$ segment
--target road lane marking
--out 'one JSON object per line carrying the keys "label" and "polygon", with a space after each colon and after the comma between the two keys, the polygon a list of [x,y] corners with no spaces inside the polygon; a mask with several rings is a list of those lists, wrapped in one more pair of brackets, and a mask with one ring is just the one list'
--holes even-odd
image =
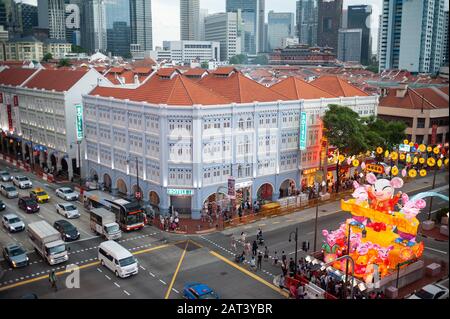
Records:
{"label": "road lane marking", "polygon": [[152,277],[156,277],[155,276],[153,273],[149,272],[149,273]]}
{"label": "road lane marking", "polygon": [[164,281],[160,279],[159,280],[162,284],[166,285],[168,284]]}
{"label": "road lane marking", "polygon": [[172,288],[173,291],[179,294],[179,291],[174,288]]}
{"label": "road lane marking", "polygon": [[447,252],[440,250],[429,247],[425,247],[425,249],[430,250],[441,253],[442,254],[448,255],[447,254]]}
{"label": "road lane marking", "polygon": [[173,276],[170,284],[166,293],[165,298],[166,299],[168,299],[170,295],[171,290],[175,281],[182,263],[186,254],[186,253],[190,240],[187,240],[182,254],[180,259],[179,260],[177,267]]}
{"label": "road lane marking", "polygon": [[271,283],[268,282],[255,274],[240,266],[235,264],[235,263],[224,257],[218,253],[214,251],[209,251],[210,253],[211,254],[229,265],[235,268],[254,279],[265,285],[275,291],[279,293],[287,298],[290,297],[288,293],[282,290]]}
{"label": "road lane marking", "polygon": [[109,280],[111,280],[111,278],[107,275],[104,276]]}
{"label": "road lane marking", "polygon": [[125,290],[122,291],[129,296],[130,296],[130,293]]}
{"label": "road lane marking", "polygon": [[115,282],[114,283],[119,289],[120,287],[120,285]]}

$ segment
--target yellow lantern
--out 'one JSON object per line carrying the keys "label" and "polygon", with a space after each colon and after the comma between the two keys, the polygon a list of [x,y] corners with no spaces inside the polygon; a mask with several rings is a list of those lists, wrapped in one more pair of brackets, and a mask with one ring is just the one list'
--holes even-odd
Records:
{"label": "yellow lantern", "polygon": [[433,157],[429,157],[427,160],[427,165],[431,167],[433,167],[436,163],[435,159]]}
{"label": "yellow lantern", "polygon": [[419,172],[419,173],[421,177],[425,177],[427,175],[427,171],[425,169],[421,169]]}
{"label": "yellow lantern", "polygon": [[408,154],[406,157],[406,162],[409,163],[411,162],[411,156]]}
{"label": "yellow lantern", "polygon": [[437,155],[437,153],[438,155],[440,151],[439,147],[436,147],[433,149],[433,153]]}
{"label": "yellow lantern", "polygon": [[345,160],[345,156],[343,155],[339,155],[338,159],[340,163],[344,161]]}
{"label": "yellow lantern", "polygon": [[414,169],[410,169],[408,173],[409,177],[414,178],[417,176],[417,171]]}
{"label": "yellow lantern", "polygon": [[439,159],[437,162],[438,167],[440,168],[442,165],[443,164],[442,159]]}
{"label": "yellow lantern", "polygon": [[420,144],[419,148],[418,148],[420,152],[424,152],[426,150],[426,146],[424,144]]}
{"label": "yellow lantern", "polygon": [[394,152],[391,153],[391,159],[394,160],[394,161],[398,159],[398,153],[394,151]]}
{"label": "yellow lantern", "polygon": [[403,144],[408,145],[409,143],[409,142],[406,138],[403,142]]}
{"label": "yellow lantern", "polygon": [[401,153],[399,157],[401,161],[404,161],[406,157],[407,156],[403,153]]}
{"label": "yellow lantern", "polygon": [[393,166],[391,170],[391,172],[393,176],[397,176],[399,172],[399,170],[397,166]]}
{"label": "yellow lantern", "polygon": [[413,162],[414,165],[416,165],[418,161],[418,158],[416,157],[414,157]]}
{"label": "yellow lantern", "polygon": [[447,165],[448,165],[449,161],[449,160],[447,157],[444,161],[444,164]]}
{"label": "yellow lantern", "polygon": [[410,147],[413,147],[414,145],[415,144],[411,141],[409,144]]}
{"label": "yellow lantern", "polygon": [[383,148],[381,147],[377,147],[376,150],[377,154],[382,154],[383,152]]}
{"label": "yellow lantern", "polygon": [[358,167],[359,165],[359,160],[358,159],[354,159],[352,162],[352,163],[354,167]]}
{"label": "yellow lantern", "polygon": [[420,159],[419,157],[419,162],[420,164],[424,164],[425,162],[425,160],[422,156]]}
{"label": "yellow lantern", "polygon": [[433,148],[430,146],[427,147],[427,152],[432,152]]}

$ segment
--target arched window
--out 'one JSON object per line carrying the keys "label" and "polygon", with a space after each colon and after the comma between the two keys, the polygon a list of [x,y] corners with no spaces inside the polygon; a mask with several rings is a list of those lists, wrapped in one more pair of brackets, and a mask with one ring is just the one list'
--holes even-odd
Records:
{"label": "arched window", "polygon": [[238,125],[239,129],[244,130],[244,120],[241,118],[238,123]]}

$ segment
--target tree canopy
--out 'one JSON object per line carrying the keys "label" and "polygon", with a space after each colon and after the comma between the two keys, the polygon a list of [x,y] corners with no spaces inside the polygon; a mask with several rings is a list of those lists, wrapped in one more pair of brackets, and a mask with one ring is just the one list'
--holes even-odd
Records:
{"label": "tree canopy", "polygon": [[247,55],[244,54],[241,54],[231,57],[229,63],[232,64],[246,64],[248,63],[248,59]]}
{"label": "tree canopy", "polygon": [[58,65],[58,67],[66,67],[71,66],[71,64],[69,60],[67,59],[60,59]]}
{"label": "tree canopy", "polygon": [[47,53],[45,53],[42,59],[42,61],[46,62],[53,59],[53,55],[49,52]]}

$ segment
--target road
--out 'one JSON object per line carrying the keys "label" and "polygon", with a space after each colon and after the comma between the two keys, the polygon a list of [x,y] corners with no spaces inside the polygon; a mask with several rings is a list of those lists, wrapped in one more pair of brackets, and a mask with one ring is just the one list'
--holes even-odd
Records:
{"label": "road", "polygon": [[[19,298],[28,293],[34,293],[41,298],[182,298],[183,286],[189,282],[197,282],[206,283],[218,292],[222,298],[245,299],[263,298],[267,299],[286,298],[286,293],[278,289],[273,283],[275,278],[280,272],[280,268],[272,263],[275,251],[280,258],[283,251],[290,257],[294,257],[295,243],[288,241],[289,233],[299,227],[299,251],[303,241],[310,241],[312,251],[314,236],[314,209],[260,221],[252,224],[207,235],[180,235],[166,233],[148,225],[142,230],[124,234],[119,243],[136,255],[139,262],[139,275],[124,279],[116,278],[112,272],[99,265],[97,258],[97,247],[103,240],[94,235],[89,228],[88,216],[80,203],[75,203],[82,214],[81,218],[70,221],[80,230],[81,236],[80,240],[67,244],[70,248],[68,262],[60,265],[50,266],[32,251],[25,232],[9,234],[3,228],[0,232],[0,245],[15,241],[21,243],[29,250],[30,266],[20,269],[11,269],[4,260],[0,260],[0,298]],[[249,239],[253,240],[259,227],[263,229],[264,237],[270,253],[270,259],[263,262],[262,269],[256,272],[250,271],[247,263],[237,264],[233,262],[235,252],[231,246],[231,236],[239,236],[243,230],[249,234]],[[28,215],[17,211],[17,199],[11,200],[2,198],[8,207],[1,215],[10,212],[18,213],[27,223],[39,220],[46,220],[51,223],[58,219],[65,219],[56,213],[54,206],[56,202],[62,201],[55,196],[54,190],[57,186],[37,179],[31,174],[26,174],[32,179],[34,186],[44,187],[52,198],[50,203],[42,204],[41,213]],[[318,224],[318,250],[322,242],[321,229],[335,230],[341,222],[350,215],[339,210],[339,203],[330,203],[320,206]],[[426,238],[418,239],[425,241],[425,255],[448,261],[448,242],[438,242]],[[70,263],[79,267],[79,288],[68,288],[65,282],[70,274],[64,270]],[[410,196],[431,187],[428,181],[421,184],[406,184]],[[448,195],[448,175],[438,177],[437,191]],[[52,291],[48,281],[48,275],[53,269],[58,275],[58,292]],[[449,205],[439,199],[433,199],[433,210]],[[5,163],[0,162],[0,169],[4,169]],[[20,192],[27,195],[29,190]],[[299,256],[305,255],[300,250]]]}

